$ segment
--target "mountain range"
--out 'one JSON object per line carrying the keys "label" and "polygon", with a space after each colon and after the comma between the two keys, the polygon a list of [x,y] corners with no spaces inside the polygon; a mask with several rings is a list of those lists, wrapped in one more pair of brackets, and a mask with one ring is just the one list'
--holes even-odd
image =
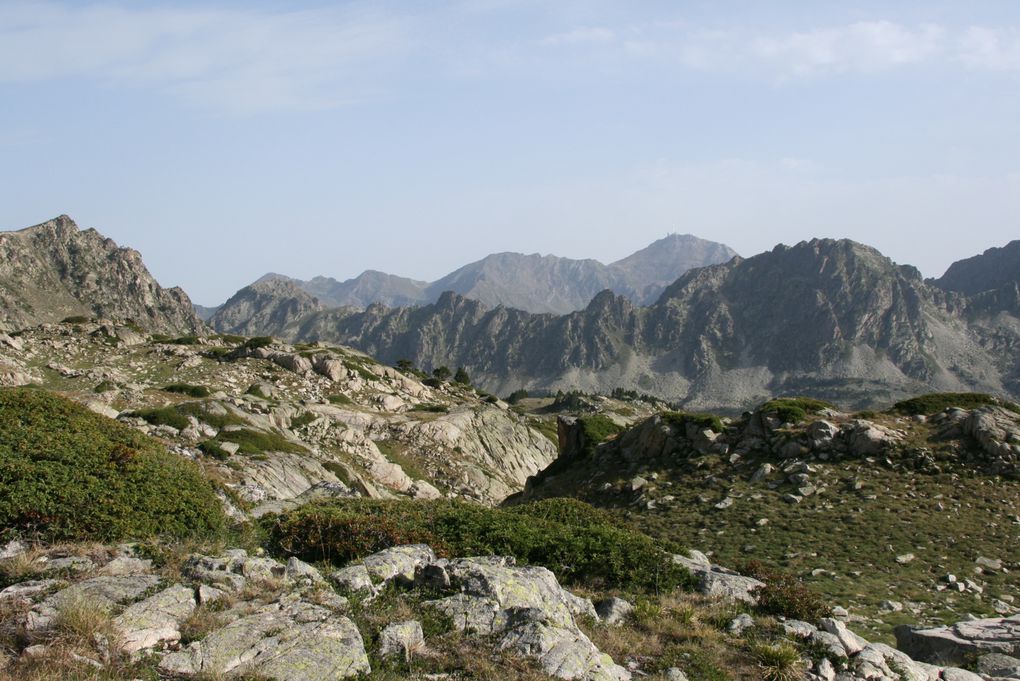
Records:
{"label": "mountain range", "polygon": [[[564,315],[537,314],[502,306],[497,308],[449,291],[432,304],[412,307],[324,308],[293,283],[275,299],[258,285],[240,293],[217,314],[221,320],[242,301],[260,295],[259,317],[273,323],[242,330],[278,335],[296,341],[327,341],[348,344],[390,363],[405,358],[427,369],[441,365],[464,366],[480,384],[491,391],[579,389],[603,393],[618,388],[651,394],[701,410],[746,404],[777,394],[804,393],[859,407],[929,390],[979,390],[1014,396],[1020,393],[1017,353],[1020,343],[1020,269],[971,285],[979,292],[969,295],[926,282],[915,267],[898,265],[871,247],[847,240],[818,239],[686,272],[647,307],[635,306],[628,297],[604,289],[584,309]],[[319,307],[289,319],[280,309]]]}
{"label": "mountain range", "polygon": [[[653,296],[677,250],[689,237],[671,237],[613,265],[538,256],[492,255],[443,279],[469,291],[510,291],[509,280],[491,273],[513,273],[510,263],[533,262],[537,269],[517,271],[554,277],[578,270],[631,272],[630,295],[603,288],[581,309],[564,314],[536,313],[502,304],[494,306],[454,291],[442,292],[433,303],[390,307],[374,301],[365,306],[330,307],[306,289],[311,285],[327,287],[326,279],[302,282],[272,275],[241,290],[211,316],[211,325],[221,332],[275,336],[294,342],[327,341],[349,345],[391,364],[405,358],[426,371],[442,365],[465,367],[478,385],[492,392],[578,390],[604,393],[618,388],[654,395],[694,409],[735,408],[776,395],[803,394],[829,399],[848,407],[862,407],[929,390],[979,390],[1012,397],[1020,396],[1020,241],[953,264],[941,279],[925,281],[915,267],[896,264],[873,248],[847,240],[818,239],[689,270]],[[159,287],[136,254],[63,216],[26,230],[0,234],[0,299],[6,325],[13,328],[80,315],[128,319],[155,332],[196,333],[205,328],[183,291]],[[714,257],[730,253],[722,246],[709,248]],[[380,274],[377,282],[388,286],[392,279]]]}
{"label": "mountain range", "polygon": [[257,285],[273,279],[290,282],[316,299],[325,308],[351,307],[364,308],[377,303],[390,307],[414,306],[436,302],[444,292],[451,291],[493,307],[501,305],[531,312],[564,314],[584,308],[597,293],[608,288],[640,305],[649,304],[671,283],[690,269],[728,261],[737,254],[728,246],[689,235],[672,234],[610,265],[591,259],[579,260],[548,255],[512,253],[496,253],[466,265],[433,282],[424,282],[372,270],[345,281],[319,276],[305,282],[271,272],[253,283]]}

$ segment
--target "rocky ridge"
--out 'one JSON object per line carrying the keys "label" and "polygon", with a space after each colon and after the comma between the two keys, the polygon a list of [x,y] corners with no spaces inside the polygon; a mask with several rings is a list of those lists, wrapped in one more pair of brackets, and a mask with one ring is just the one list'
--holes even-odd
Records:
{"label": "rocky ridge", "polygon": [[812,240],[743,260],[692,270],[668,287],[653,305],[641,308],[606,290],[596,296],[585,309],[565,316],[537,315],[503,307],[492,308],[449,292],[429,306],[392,309],[374,305],[365,310],[321,310],[292,321],[280,334],[292,340],[321,340],[349,344],[390,363],[405,358],[427,369],[442,364],[465,366],[486,389],[503,394],[522,388],[532,391],[570,389],[607,393],[617,388],[647,393],[697,409],[726,409],[760,402],[775,394],[807,394],[861,408],[921,392],[975,390],[1016,397],[1020,389],[1020,368],[1015,350],[1020,346],[1020,323],[1006,301],[977,301],[927,285],[915,268],[897,265],[873,249],[850,241]]}
{"label": "rocky ridge", "polygon": [[537,313],[563,314],[582,309],[600,291],[608,289],[627,297],[636,304],[650,304],[674,280],[690,269],[728,261],[737,254],[725,245],[691,236],[674,234],[659,240],[634,254],[608,265],[591,259],[579,260],[548,255],[511,253],[497,253],[466,265],[433,282],[423,282],[371,270],[343,282],[322,276],[303,281],[276,274],[267,274],[252,285],[274,280],[292,284],[318,299],[328,308],[354,307],[363,309],[378,303],[390,307],[414,306],[436,302],[445,292],[451,291],[491,307],[502,306]]}
{"label": "rocky ridge", "polygon": [[186,294],[179,288],[164,289],[153,278],[145,267],[138,252],[119,246],[93,229],[81,230],[66,214],[21,231],[0,233],[0,310],[8,331],[44,322],[55,322],[67,317],[94,316],[127,320],[152,332],[179,333],[194,332],[204,327]]}

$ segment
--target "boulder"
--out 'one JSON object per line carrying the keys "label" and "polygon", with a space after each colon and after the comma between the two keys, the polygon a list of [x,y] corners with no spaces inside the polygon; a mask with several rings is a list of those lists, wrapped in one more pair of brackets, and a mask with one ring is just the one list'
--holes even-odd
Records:
{"label": "boulder", "polygon": [[915,659],[940,664],[964,664],[968,659],[987,653],[997,653],[1013,656],[1020,656],[1020,614],[1006,618],[992,618],[961,622],[948,627],[923,629],[901,626],[895,629],[897,647]]}
{"label": "boulder", "polygon": [[722,598],[738,600],[753,604],[757,602],[754,593],[758,588],[763,587],[764,583],[756,579],[744,576],[720,566],[710,564],[700,553],[698,557],[690,558],[678,554],[673,556],[674,562],[684,566],[698,578],[698,591],[705,595]]}
{"label": "boulder", "polygon": [[362,563],[370,576],[375,580],[384,582],[395,581],[401,584],[409,584],[414,581],[416,568],[436,561],[436,556],[430,547],[423,544],[392,547],[363,558]]}
{"label": "boulder", "polygon": [[424,638],[421,624],[413,620],[389,624],[379,633],[379,652],[382,657],[389,657],[398,656],[408,661],[415,654],[424,649]]}
{"label": "boulder", "polygon": [[231,675],[249,675],[280,681],[329,681],[354,677],[371,671],[362,636],[352,621],[325,608],[295,597],[284,597],[279,601],[263,607],[254,613],[234,620],[183,650],[166,655],[160,664],[160,671],[185,677]]}
{"label": "boulder", "polygon": [[197,605],[194,589],[177,584],[129,607],[114,619],[114,625],[121,634],[121,647],[126,652],[133,652],[154,647],[163,642],[176,642],[180,637],[179,626],[194,610]]}
{"label": "boulder", "polygon": [[595,609],[600,620],[609,625],[622,625],[633,611],[634,607],[631,603],[621,598],[614,597],[602,601],[596,604]]}

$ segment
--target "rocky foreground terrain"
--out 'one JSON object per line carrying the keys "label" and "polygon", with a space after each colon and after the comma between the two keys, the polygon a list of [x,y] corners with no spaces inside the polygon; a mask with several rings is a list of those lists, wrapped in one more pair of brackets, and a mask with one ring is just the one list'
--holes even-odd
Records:
{"label": "rocky foreground terrain", "polygon": [[217,336],[154,337],[122,324],[77,319],[66,323],[40,325],[13,335],[0,334],[0,383],[9,386],[29,384],[47,387],[76,398],[94,410],[164,440],[177,454],[201,461],[208,474],[226,485],[239,509],[257,514],[300,496],[337,495],[382,498],[398,495],[416,498],[463,497],[495,505],[556,458],[556,445],[536,428],[539,422],[510,410],[504,402],[448,381],[424,385],[424,378],[385,366],[354,350],[324,346],[292,346],[271,341]]}

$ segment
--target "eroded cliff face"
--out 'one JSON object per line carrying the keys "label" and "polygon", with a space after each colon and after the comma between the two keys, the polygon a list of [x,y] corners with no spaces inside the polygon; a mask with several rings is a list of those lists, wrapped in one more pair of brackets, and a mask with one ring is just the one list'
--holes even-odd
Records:
{"label": "eroded cliff face", "polygon": [[210,325],[221,332],[251,336],[280,334],[291,321],[321,309],[319,301],[289,280],[278,278],[269,278],[241,289],[214,313],[209,320]]}
{"label": "eroded cliff face", "polygon": [[180,288],[166,289],[160,286],[147,270],[138,252],[121,247],[92,229],[82,230],[68,217],[63,216],[20,231],[0,233],[0,305],[6,325],[13,329],[79,315],[130,320],[150,331],[168,333],[191,333],[204,327],[187,296]]}
{"label": "eroded cliff face", "polygon": [[485,388],[505,394],[515,389],[579,389],[604,392],[617,388],[635,390],[700,408],[732,408],[751,404],[774,394],[801,393],[830,399],[851,406],[864,406],[926,391],[977,390],[1016,396],[1018,367],[1016,352],[1020,328],[1011,298],[1003,293],[991,301],[946,292],[925,283],[916,268],[897,265],[874,249],[847,240],[815,240],[790,247],[783,246],[749,259],[693,270],[666,289],[656,303],[642,309],[608,290],[597,295],[585,309],[568,315],[537,315],[501,307],[493,308],[448,292],[434,304],[415,308],[317,311],[290,323],[281,334],[292,340],[324,340],[349,344],[389,362],[407,358],[423,367],[464,365]]}

